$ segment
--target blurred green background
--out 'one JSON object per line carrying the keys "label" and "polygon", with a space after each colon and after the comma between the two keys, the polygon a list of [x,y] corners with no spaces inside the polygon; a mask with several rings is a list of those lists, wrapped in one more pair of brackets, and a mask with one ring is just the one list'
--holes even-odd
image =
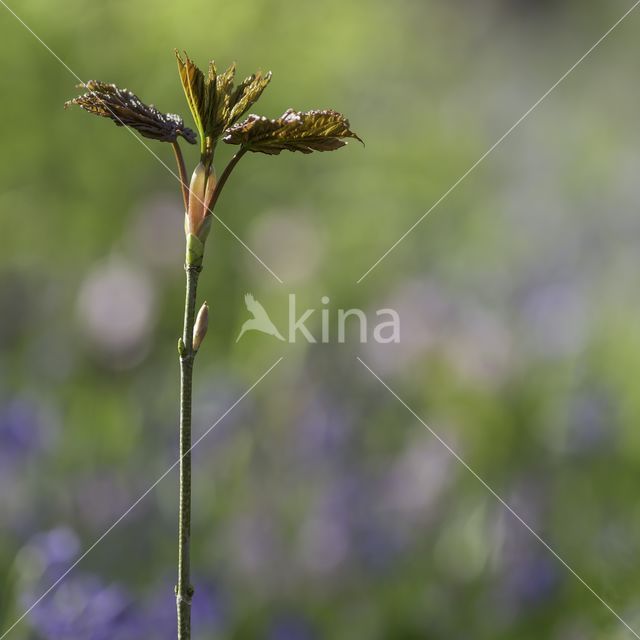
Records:
{"label": "blurred green background", "polygon": [[[196,365],[195,437],[205,432],[281,355],[284,359],[194,450],[194,638],[291,640],[622,639],[634,635],[545,548],[355,359],[358,355],[427,423],[632,627],[640,630],[640,268],[640,127],[639,9],[630,15],[528,118],[359,285],[358,278],[632,5],[631,0],[457,0],[281,2],[270,0],[165,3],[14,0],[11,7],[80,78],[114,82],[190,123],[172,51],[183,48],[200,64],[237,62],[240,78],[259,68],[273,70],[274,79],[254,111],[273,117],[285,110],[332,107],[346,114],[367,147],[353,144],[333,154],[243,158],[221,197],[217,213],[285,282],[281,285],[218,223],[209,241],[199,296],[212,306],[211,328]],[[161,476],[177,456],[177,341],[182,315],[182,208],[177,184],[166,168],[126,131],[62,104],[77,93],[75,77],[0,5],[0,41],[3,52],[0,113],[0,635]],[[178,476],[173,472],[158,484],[6,638],[18,640],[161,640],[173,638]],[[322,295],[330,298],[329,308],[396,309],[401,317],[400,344],[360,344],[354,333],[345,344],[286,344],[255,332],[234,343],[247,314],[242,296],[250,290],[282,329],[286,325],[288,294],[296,293],[299,308],[320,308]],[[163,162],[174,168],[170,145],[146,141]],[[307,325],[319,334],[319,310]],[[218,171],[231,150],[219,149]],[[196,150],[184,149],[192,167]]]}

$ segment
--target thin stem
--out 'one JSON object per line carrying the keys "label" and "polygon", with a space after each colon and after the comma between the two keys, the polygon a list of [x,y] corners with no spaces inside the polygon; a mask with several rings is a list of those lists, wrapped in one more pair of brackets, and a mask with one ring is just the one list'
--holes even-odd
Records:
{"label": "thin stem", "polygon": [[217,183],[208,207],[208,212],[213,212],[219,196],[228,178],[236,165],[246,152],[247,148],[241,147],[239,151],[233,156],[223,171]]}
{"label": "thin stem", "polygon": [[177,616],[178,620],[178,640],[191,640],[191,602],[194,591],[190,579],[191,494],[191,430],[193,366],[195,355],[192,345],[198,280],[201,266],[186,265],[186,293],[182,342],[180,346],[180,460],[179,483],[179,539],[178,562],[178,582],[176,588]]}
{"label": "thin stem", "polygon": [[189,184],[187,180],[187,175],[185,161],[180,147],[177,141],[172,143],[181,183],[181,188],[185,210],[186,212],[188,207],[189,188]]}
{"label": "thin stem", "polygon": [[[186,289],[183,334],[179,345],[180,361],[180,454],[178,581],[176,587],[176,596],[178,627],[178,640],[191,640],[191,602],[194,591],[190,577],[191,496],[191,435],[193,367],[196,353],[193,348],[193,337],[196,307],[197,285],[201,268],[201,264],[186,264],[185,268],[186,272]],[[209,207],[210,212],[215,205],[220,193],[233,169],[247,150],[242,147],[228,163],[215,187]],[[177,142],[174,147],[182,184],[182,189],[186,211],[188,207],[189,188],[186,182],[186,172],[183,157]]]}

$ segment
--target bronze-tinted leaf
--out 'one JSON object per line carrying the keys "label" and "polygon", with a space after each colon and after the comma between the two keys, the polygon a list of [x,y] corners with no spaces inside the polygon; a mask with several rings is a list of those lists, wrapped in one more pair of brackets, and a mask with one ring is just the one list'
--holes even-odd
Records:
{"label": "bronze-tinted leaf", "polygon": [[231,112],[225,129],[237,122],[260,97],[262,93],[271,80],[271,71],[264,75],[260,71],[248,77],[239,85],[235,89],[231,99]]}
{"label": "bronze-tinted leaf", "polygon": [[146,105],[137,96],[127,89],[120,89],[116,85],[92,80],[78,87],[88,88],[88,92],[65,103],[65,107],[75,104],[93,114],[109,118],[118,126],[128,126],[136,130],[144,137],[166,142],[175,142],[178,136],[183,136],[191,145],[196,143],[196,133],[185,126],[181,117],[175,114],[166,114],[159,111],[152,105]]}
{"label": "bronze-tinted leaf", "polygon": [[315,151],[328,151],[338,149],[346,144],[345,138],[354,138],[361,141],[359,137],[350,130],[348,120],[338,112],[331,110],[315,110],[304,112],[299,112],[289,109],[280,117],[274,120],[251,114],[246,120],[231,127],[225,133],[224,142],[231,144],[241,145],[248,150],[273,155],[279,154],[282,150],[297,151],[308,153]]}
{"label": "bronze-tinted leaf", "polygon": [[231,98],[234,86],[235,69],[235,65],[231,65],[227,70],[220,74],[215,73],[215,63],[211,62],[209,68],[213,67],[215,78],[215,85],[211,85],[215,98],[211,98],[215,106],[214,118],[210,121],[208,129],[208,135],[217,140],[227,126],[231,111]]}
{"label": "bronze-tinted leaf", "polygon": [[186,54],[184,62],[176,50],[176,55],[180,77],[187,101],[202,141],[204,138],[204,123],[206,119],[205,104],[207,91],[206,86],[207,83],[202,72],[189,58]]}
{"label": "bronze-tinted leaf", "polygon": [[259,72],[247,78],[238,86],[234,88],[235,65],[231,65],[225,72],[218,73],[215,62],[210,61],[207,76],[189,59],[185,52],[185,59],[176,51],[179,71],[184,91],[198,129],[201,135],[201,151],[203,155],[210,155],[218,139],[226,129],[234,123],[255,103],[270,80],[272,74],[263,75]]}

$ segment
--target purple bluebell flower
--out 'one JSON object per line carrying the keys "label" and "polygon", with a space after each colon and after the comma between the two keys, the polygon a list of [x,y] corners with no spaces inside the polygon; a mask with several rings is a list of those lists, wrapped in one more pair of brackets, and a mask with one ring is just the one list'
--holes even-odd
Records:
{"label": "purple bluebell flower", "polygon": [[[137,632],[140,627],[140,620],[135,611],[131,597],[118,585],[106,585],[99,577],[88,574],[80,573],[66,578],[29,613],[30,624],[44,640],[58,640],[62,638],[66,640],[139,640]],[[24,594],[22,600],[24,606],[29,607],[39,592]]]}
{"label": "purple bluebell flower", "polygon": [[509,570],[506,581],[507,590],[515,605],[524,608],[535,607],[548,601],[554,597],[560,582],[558,568],[553,559],[536,552],[524,555],[516,561]]}
{"label": "purple bluebell flower", "polygon": [[[28,621],[41,640],[173,640],[175,636],[175,599],[172,582],[167,581],[149,598],[134,598],[132,594],[118,584],[109,583],[101,577],[83,572],[78,568],[64,577],[58,585],[29,612]],[[70,529],[61,527],[37,534],[21,552],[31,560],[26,563],[27,569],[21,577],[23,587],[19,600],[26,610],[69,568],[80,552],[80,541]],[[221,627],[224,619],[223,600],[217,587],[205,581],[200,581],[193,602],[193,622],[194,638],[210,638],[212,633]]]}
{"label": "purple bluebell flower", "polygon": [[339,406],[337,399],[319,394],[313,397],[306,407],[300,421],[301,427],[298,431],[297,439],[300,455],[306,464],[315,462],[326,463],[325,457],[330,458],[342,452],[346,441],[351,436],[353,419],[348,411]]}
{"label": "purple bluebell flower", "polygon": [[36,406],[24,399],[14,398],[0,408],[0,451],[3,458],[11,459],[22,458],[32,453],[42,450],[46,443],[46,439],[43,426]]}
{"label": "purple bluebell flower", "polygon": [[311,624],[304,618],[297,614],[289,613],[277,616],[269,626],[267,634],[267,640],[314,640],[318,637]]}
{"label": "purple bluebell flower", "polygon": [[601,454],[611,449],[614,432],[611,425],[616,423],[618,417],[615,405],[605,390],[597,387],[581,389],[572,399],[570,404],[569,429],[567,440],[567,448],[570,453],[578,455]]}
{"label": "purple bluebell flower", "polygon": [[[194,594],[192,604],[192,631],[194,639],[205,638],[211,638],[213,633],[220,630],[223,626],[226,616],[226,607],[221,593],[218,587],[209,581],[197,579],[198,587]],[[140,636],[146,639],[171,640],[175,639],[175,599],[173,581],[162,581],[162,586],[153,595],[144,609],[142,619],[147,629],[146,635]]]}

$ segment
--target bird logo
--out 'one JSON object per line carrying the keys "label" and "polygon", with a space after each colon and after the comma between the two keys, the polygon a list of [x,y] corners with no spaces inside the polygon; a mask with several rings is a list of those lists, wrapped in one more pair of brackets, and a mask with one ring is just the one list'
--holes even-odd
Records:
{"label": "bird logo", "polygon": [[263,306],[255,299],[251,293],[246,293],[244,297],[246,308],[253,317],[245,321],[236,340],[238,342],[245,332],[252,330],[259,331],[275,337],[282,341],[286,340],[280,333],[269,317]]}

